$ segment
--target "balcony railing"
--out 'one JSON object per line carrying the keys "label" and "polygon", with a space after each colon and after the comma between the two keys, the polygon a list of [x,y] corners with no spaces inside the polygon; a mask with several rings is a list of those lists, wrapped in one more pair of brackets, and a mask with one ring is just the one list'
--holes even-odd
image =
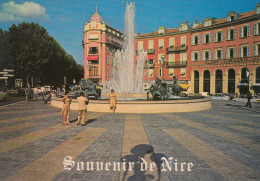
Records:
{"label": "balcony railing", "polygon": [[166,64],[167,68],[171,68],[182,67],[186,67],[187,65],[187,61],[178,61],[176,62],[166,62]]}
{"label": "balcony railing", "polygon": [[112,40],[109,40],[105,43],[118,47],[122,47],[122,45],[121,44],[116,42]]}
{"label": "balcony railing", "polygon": [[204,63],[206,64],[234,64],[238,63],[245,64],[259,64],[260,62],[260,56],[254,56],[250,57],[245,57],[235,58],[225,59],[213,60],[209,60]]}
{"label": "balcony railing", "polygon": [[148,49],[147,52],[149,54],[154,54],[155,53],[155,49]]}
{"label": "balcony railing", "polygon": [[188,46],[184,45],[182,46],[178,46],[174,47],[174,46],[167,48],[167,53],[172,52],[186,51],[187,51]]}
{"label": "balcony railing", "polygon": [[98,54],[98,51],[89,51],[88,54]]}
{"label": "balcony railing", "polygon": [[155,67],[155,63],[148,63],[144,65],[146,66],[145,67],[146,69],[153,68]]}

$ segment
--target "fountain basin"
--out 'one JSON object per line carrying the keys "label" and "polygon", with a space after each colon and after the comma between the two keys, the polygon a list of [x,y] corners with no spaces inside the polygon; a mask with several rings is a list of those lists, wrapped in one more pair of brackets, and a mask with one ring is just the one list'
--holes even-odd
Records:
{"label": "fountain basin", "polygon": [[[117,101],[116,113],[167,113],[188,112],[199,111],[211,108],[211,103],[209,97],[198,97],[200,98],[195,98],[179,100],[149,101],[144,100],[124,101]],[[103,112],[107,113],[110,112],[108,100],[90,100],[90,101],[87,107],[88,112]],[[58,98],[53,98],[51,105],[58,108],[62,108],[63,102]],[[71,110],[78,110],[78,104],[76,100],[73,100],[70,106]]]}

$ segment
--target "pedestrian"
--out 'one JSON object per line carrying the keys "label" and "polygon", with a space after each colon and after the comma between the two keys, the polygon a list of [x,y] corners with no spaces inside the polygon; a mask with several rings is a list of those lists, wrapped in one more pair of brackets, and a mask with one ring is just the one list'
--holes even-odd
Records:
{"label": "pedestrian", "polygon": [[45,91],[45,87],[43,85],[41,88],[42,99],[44,102]]}
{"label": "pedestrian", "polygon": [[[65,96],[60,100],[64,102],[62,109],[61,114],[63,117],[63,124],[67,124],[70,125],[69,119],[70,113],[70,106],[72,99],[73,98],[69,97],[69,93],[71,92],[67,91],[69,92],[65,92]],[[67,117],[67,122],[66,120]]]}
{"label": "pedestrian", "polygon": [[25,90],[26,101],[28,101],[28,93],[29,95],[28,91],[28,87],[26,87]]}
{"label": "pedestrian", "polygon": [[34,99],[35,97],[38,101],[38,88],[36,86],[34,89]]}
{"label": "pedestrian", "polygon": [[246,107],[250,106],[248,107],[251,108],[252,108],[251,102],[250,102],[253,97],[252,98],[252,93],[249,91],[247,95],[247,98],[248,100],[245,106]]}
{"label": "pedestrian", "polygon": [[115,94],[113,89],[112,88],[110,95],[109,94],[109,99],[110,109],[111,109],[113,113],[115,113],[116,105],[116,94]]}
{"label": "pedestrian", "polygon": [[77,125],[80,125],[81,123],[81,126],[85,125],[85,119],[87,111],[87,105],[89,101],[86,96],[85,96],[83,92],[80,92],[80,96],[77,98],[78,104],[78,121]]}

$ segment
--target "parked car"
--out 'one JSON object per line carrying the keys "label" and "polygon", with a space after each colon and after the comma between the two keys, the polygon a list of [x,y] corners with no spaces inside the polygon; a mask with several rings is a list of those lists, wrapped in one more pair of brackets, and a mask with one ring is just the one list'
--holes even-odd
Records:
{"label": "parked car", "polygon": [[211,96],[211,99],[215,99],[224,100],[230,100],[230,96],[228,94],[222,93],[216,93],[215,95]]}

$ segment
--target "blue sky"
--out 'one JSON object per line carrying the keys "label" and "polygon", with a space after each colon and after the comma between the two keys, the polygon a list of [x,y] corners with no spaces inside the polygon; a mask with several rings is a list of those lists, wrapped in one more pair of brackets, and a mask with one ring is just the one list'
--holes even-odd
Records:
{"label": "blue sky", "polygon": [[[6,30],[13,24],[18,24],[23,21],[30,22],[36,22],[45,27],[51,36],[58,40],[67,52],[72,55],[77,62],[82,64],[83,58],[83,49],[81,43],[83,39],[83,30],[85,22],[88,22],[91,16],[95,11],[97,4],[98,12],[106,23],[120,30],[124,31],[124,19],[125,5],[127,1],[123,0],[12,0],[0,0],[0,28]],[[195,20],[202,22],[205,17],[212,17],[221,18],[226,17],[227,13],[231,11],[236,11],[239,13],[250,11],[255,9],[260,0],[136,0],[135,3],[136,10],[135,27],[135,31],[142,34],[157,30],[160,25],[168,28],[177,27],[183,22],[187,20],[190,24]]]}

